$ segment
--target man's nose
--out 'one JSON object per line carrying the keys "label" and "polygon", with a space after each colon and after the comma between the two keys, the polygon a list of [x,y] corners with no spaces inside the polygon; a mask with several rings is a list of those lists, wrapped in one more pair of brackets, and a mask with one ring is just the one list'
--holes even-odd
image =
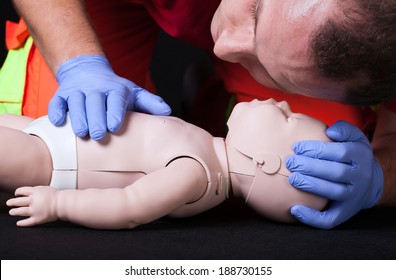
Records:
{"label": "man's nose", "polygon": [[243,30],[238,31],[234,31],[224,30],[220,35],[214,46],[214,51],[215,55],[221,59],[231,62],[240,62],[244,58],[253,54],[255,50],[254,39],[254,35],[250,32],[243,32]]}

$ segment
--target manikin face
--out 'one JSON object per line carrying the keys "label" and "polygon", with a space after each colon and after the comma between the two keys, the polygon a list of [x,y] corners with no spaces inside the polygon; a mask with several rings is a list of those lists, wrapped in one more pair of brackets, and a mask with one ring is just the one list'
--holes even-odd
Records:
{"label": "manikin face", "polygon": [[240,103],[236,105],[228,121],[229,132],[226,138],[226,144],[229,163],[229,169],[232,180],[233,190],[236,195],[245,199],[247,203],[264,216],[285,222],[293,220],[288,210],[295,204],[303,204],[321,210],[326,204],[325,200],[307,193],[299,191],[289,185],[288,180],[289,172],[285,165],[286,158],[293,153],[292,148],[296,142],[306,140],[330,141],[325,134],[326,125],[315,119],[303,114],[293,113],[287,102],[279,102],[272,99],[265,101],[254,101],[247,103]]}
{"label": "manikin face", "polygon": [[330,100],[345,101],[345,85],[325,79],[317,74],[313,68],[313,63],[309,53],[309,38],[314,30],[334,13],[334,1],[322,0],[223,0],[219,6],[212,20],[211,31],[214,42],[214,53],[221,59],[231,62],[239,63],[247,69],[258,82],[271,88],[276,88],[291,93],[296,93]]}

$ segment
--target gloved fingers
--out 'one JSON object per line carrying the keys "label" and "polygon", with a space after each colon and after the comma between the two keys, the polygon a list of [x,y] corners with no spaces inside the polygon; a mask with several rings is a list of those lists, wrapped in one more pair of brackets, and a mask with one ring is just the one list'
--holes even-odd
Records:
{"label": "gloved fingers", "polygon": [[330,126],[326,131],[326,133],[328,137],[335,141],[340,142],[358,141],[367,143],[369,142],[367,138],[362,131],[355,126],[345,121],[339,121]]}
{"label": "gloved fingers", "polygon": [[358,143],[349,142],[345,143],[337,142],[325,142],[313,140],[304,141],[298,142],[293,146],[293,150],[296,155],[300,155],[310,157],[315,159],[319,159],[336,162],[340,162],[350,164],[357,158],[353,156],[357,151],[360,155],[362,151],[362,145]]}
{"label": "gloved fingers", "polygon": [[129,98],[129,93],[120,91],[112,92],[108,94],[106,102],[107,106],[107,127],[110,132],[114,132],[118,131],[121,127],[123,123],[125,117],[126,109],[128,101],[127,98]]}
{"label": "gloved fingers", "polygon": [[67,105],[67,101],[63,98],[57,95],[53,96],[55,97],[52,97],[49,103],[48,108],[48,117],[51,123],[56,126],[60,126],[60,125],[64,124],[66,118],[66,114],[68,106]]}
{"label": "gloved fingers", "polygon": [[347,199],[351,194],[351,185],[341,184],[343,183],[337,183],[329,181],[314,177],[303,175],[299,173],[292,173],[288,179],[289,183],[294,187],[302,191],[307,192],[326,198],[330,200],[335,200],[339,201]]}
{"label": "gloved fingers", "polygon": [[107,132],[106,109],[106,93],[92,93],[86,94],[86,100],[85,104],[86,114],[88,124],[89,132],[91,138],[96,141],[101,139],[105,136]]}
{"label": "gloved fingers", "polygon": [[286,158],[286,167],[292,172],[297,172],[301,174],[319,178],[329,181],[341,183],[348,184],[350,183],[351,171],[351,166],[347,164],[331,161],[316,159],[304,156],[299,156],[293,155]]}
{"label": "gloved fingers", "polygon": [[[379,164],[375,159],[373,169],[372,178],[375,178],[375,184],[372,186],[371,191],[372,189],[372,194],[364,208],[368,208],[372,207],[377,204],[380,199],[382,196],[384,189],[384,176],[383,171]],[[378,187],[373,187],[376,186]]]}
{"label": "gloved fingers", "polygon": [[326,211],[322,212],[304,205],[294,205],[290,210],[291,215],[301,222],[305,224],[316,228],[325,229],[330,229],[342,223],[336,219],[337,215],[331,211]]}
{"label": "gloved fingers", "polygon": [[136,91],[134,89],[134,98],[131,98],[131,102],[133,102],[134,109],[137,111],[143,112],[156,115],[170,115],[171,113],[171,109],[169,105],[159,96],[151,93],[144,89],[140,88]]}
{"label": "gloved fingers", "polygon": [[85,102],[85,96],[83,93],[77,92],[78,93],[71,94],[68,99],[69,114],[72,128],[75,135],[79,137],[83,137],[87,135],[89,130],[88,131],[88,126],[86,113]]}

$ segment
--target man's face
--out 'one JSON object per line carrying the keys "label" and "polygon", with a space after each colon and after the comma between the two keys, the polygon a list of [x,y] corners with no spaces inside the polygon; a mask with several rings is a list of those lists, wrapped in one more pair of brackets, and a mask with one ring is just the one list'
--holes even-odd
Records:
{"label": "man's face", "polygon": [[239,63],[245,67],[258,82],[266,86],[289,92],[331,100],[340,101],[345,101],[345,85],[322,77],[314,70],[312,58],[309,53],[309,41],[313,31],[333,14],[334,6],[334,1],[322,0],[223,0],[219,6],[212,20],[211,31],[214,42],[214,53],[221,59],[231,62]]}

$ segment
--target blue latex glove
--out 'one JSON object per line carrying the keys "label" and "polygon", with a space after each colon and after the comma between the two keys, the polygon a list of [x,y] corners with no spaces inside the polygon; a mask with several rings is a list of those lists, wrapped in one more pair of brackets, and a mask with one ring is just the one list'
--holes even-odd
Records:
{"label": "blue latex glove", "polygon": [[89,133],[90,137],[95,140],[100,140],[106,135],[107,131],[114,132],[120,129],[124,120],[126,110],[139,111],[157,115],[169,115],[171,111],[170,107],[164,102],[162,98],[143,89],[126,79],[117,76],[113,71],[108,61],[104,56],[98,55],[85,55],[73,58],[62,64],[58,70],[56,78],[59,84],[59,88],[49,104],[49,109],[48,116],[51,122],[55,125],[62,125],[65,120],[67,111],[69,111],[72,127],[75,134],[80,137],[84,137]]}
{"label": "blue latex glove", "polygon": [[291,208],[291,214],[301,222],[314,227],[325,229],[332,228],[346,221],[362,209],[374,207],[382,195],[384,181],[382,169],[374,157],[370,143],[363,133],[356,127],[344,121],[339,121],[327,129],[326,134],[335,142],[305,141],[299,142],[293,147],[295,154],[289,157],[286,162],[286,166],[292,173],[289,177],[289,183],[296,188],[331,200],[328,208],[322,212],[302,205],[296,205]]}

